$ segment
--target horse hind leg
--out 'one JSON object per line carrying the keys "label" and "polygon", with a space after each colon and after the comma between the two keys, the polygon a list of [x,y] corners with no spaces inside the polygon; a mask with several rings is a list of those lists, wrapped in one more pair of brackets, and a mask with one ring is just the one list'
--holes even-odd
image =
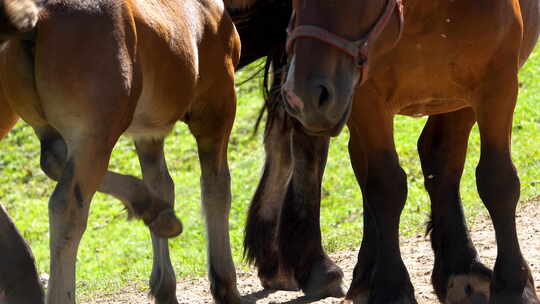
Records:
{"label": "horse hind leg", "polygon": [[48,290],[47,303],[75,303],[75,271],[76,257],[79,244],[86,227],[90,204],[93,195],[97,189],[101,180],[105,174],[113,144],[116,140],[109,138],[102,138],[94,134],[82,135],[70,141],[69,140],[67,161],[62,171],[61,176],[49,202],[51,253],[51,276]]}
{"label": "horse hind leg", "polygon": [[480,262],[477,252],[469,236],[460,198],[459,187],[465,161],[469,134],[475,122],[474,113],[470,107],[453,113],[430,116],[418,142],[418,148],[425,180],[425,187],[429,194],[431,202],[431,221],[427,228],[431,235],[431,242],[435,257],[435,262],[432,277],[432,283],[440,302],[451,304],[466,303],[486,303],[489,299],[489,288],[492,272]]}
{"label": "horse hind leg", "polygon": [[[104,178],[98,189],[98,191],[111,195],[119,200],[124,204],[128,211],[130,216],[134,216],[143,220],[145,224],[149,226],[150,230],[162,237],[172,237],[181,233],[181,222],[175,217],[169,204],[162,200],[156,198],[141,180],[133,176],[120,174],[112,171],[107,171]],[[40,162],[42,170],[53,180],[59,181],[64,165],[65,167],[67,156],[67,147],[65,142],[61,135],[52,126],[43,126],[34,128],[36,134],[40,140],[41,146],[41,155]]]}
{"label": "horse hind leg", "polygon": [[6,99],[0,89],[0,140],[2,140],[13,127],[17,121],[18,117],[16,113],[12,110]]}
{"label": "horse hind leg", "polygon": [[44,293],[39,280],[34,258],[30,249],[4,209],[0,204],[0,251],[1,255],[0,260],[0,303],[31,303],[39,304],[44,303]]}
{"label": "horse hind leg", "polygon": [[[192,113],[192,118],[189,122],[189,127],[196,140],[201,169],[201,188],[202,206],[206,224],[208,250],[208,263],[210,286],[210,290],[215,302],[219,304],[237,304],[241,303],[240,295],[236,287],[236,273],[231,251],[229,233],[229,216],[231,205],[231,194],[230,175],[227,158],[227,151],[228,141],[234,120],[236,107],[236,98],[233,83],[222,81],[223,87],[213,88],[197,100],[198,104],[205,105],[204,110]],[[223,78],[232,80],[232,75]]]}
{"label": "horse hind leg", "polygon": [[[176,222],[173,211],[174,205],[174,184],[172,179],[169,174],[167,167],[163,149],[164,143],[164,139],[136,139],[135,143],[143,175],[143,180],[148,190],[151,192],[152,196],[158,198],[159,202],[168,206],[160,215],[163,223],[169,222],[169,225],[165,224],[164,226],[181,231],[181,226],[177,227],[175,226],[181,222]],[[173,304],[178,303],[176,297],[176,280],[175,273],[170,258],[168,240],[152,231],[151,234],[153,249],[153,263],[150,281],[151,294],[155,299],[156,303],[165,304]]]}

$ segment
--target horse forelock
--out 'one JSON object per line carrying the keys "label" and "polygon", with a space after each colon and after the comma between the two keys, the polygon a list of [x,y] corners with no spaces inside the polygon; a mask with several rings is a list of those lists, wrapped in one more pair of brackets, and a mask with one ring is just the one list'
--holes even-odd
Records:
{"label": "horse forelock", "polygon": [[256,3],[258,1],[256,0],[225,0],[225,4],[227,8],[232,9],[245,9],[250,7]]}

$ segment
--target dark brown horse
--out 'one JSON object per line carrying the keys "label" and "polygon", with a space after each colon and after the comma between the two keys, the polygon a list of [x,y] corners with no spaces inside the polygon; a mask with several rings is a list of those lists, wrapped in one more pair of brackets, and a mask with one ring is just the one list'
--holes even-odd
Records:
{"label": "dark brown horse", "polygon": [[[167,238],[180,234],[182,226],[173,213],[174,187],[166,166],[163,151],[163,139],[178,120],[186,121],[197,141],[202,171],[201,187],[208,232],[209,271],[212,293],[217,303],[240,303],[228,234],[228,215],[230,207],[230,181],[226,154],[227,144],[235,113],[234,70],[239,60],[239,40],[231,20],[220,1],[206,0],[171,1],[134,0],[116,1],[109,0],[87,1],[49,0],[43,7],[35,29],[30,35],[10,36],[0,55],[1,112],[3,133],[7,132],[19,116],[34,128],[42,146],[41,163],[43,171],[59,182],[49,202],[51,246],[51,275],[47,298],[47,303],[75,303],[75,262],[78,245],[86,226],[91,199],[96,190],[111,194],[124,202],[132,214],[143,219],[151,231],[154,254],[152,275],[150,280],[151,292],[157,303],[177,303],[175,294],[176,282],[169,255]],[[143,180],[107,171],[110,154],[118,138],[123,133],[134,138],[143,173]]]}
{"label": "dark brown horse", "polygon": [[[356,303],[416,303],[413,287],[400,255],[398,235],[399,218],[407,196],[406,176],[400,166],[393,139],[393,117],[397,115],[430,116],[418,144],[427,189],[431,198],[432,214],[429,227],[435,259],[432,281],[440,301],[447,303],[539,303],[530,271],[520,251],[515,224],[515,211],[520,189],[519,180],[510,155],[512,118],[518,90],[517,73],[533,49],[539,33],[539,0],[470,1],[466,0],[443,1],[407,0],[402,11],[398,0],[339,1],[293,0],[294,16],[291,23],[287,47],[290,65],[284,85],[285,100],[274,94],[277,105],[270,109],[270,123],[266,131],[267,160],[263,177],[251,206],[245,240],[247,257],[257,265],[262,283],[266,287],[281,289],[302,289],[313,296],[341,296],[342,271],[327,257],[322,248],[319,221],[320,185],[324,169],[330,136],[337,135],[346,123],[351,133],[349,147],[352,164],[364,197],[364,235],[347,300]],[[477,121],[481,136],[481,157],[477,169],[478,191],[492,218],[496,233],[498,256],[493,272],[480,262],[476,250],[469,237],[460,201],[459,188],[470,130]],[[285,63],[284,57],[273,57],[276,71]]]}

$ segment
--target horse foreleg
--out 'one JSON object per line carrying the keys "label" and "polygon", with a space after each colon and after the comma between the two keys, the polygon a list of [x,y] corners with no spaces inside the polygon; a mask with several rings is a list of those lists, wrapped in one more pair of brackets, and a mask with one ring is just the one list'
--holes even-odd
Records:
{"label": "horse foreleg", "polygon": [[[538,304],[540,301],[535,292],[534,284],[529,267],[521,252],[516,229],[515,215],[520,193],[520,182],[511,158],[511,136],[513,112],[517,98],[518,89],[517,66],[515,71],[510,70],[514,61],[505,65],[505,61],[500,64],[506,67],[505,72],[515,73],[508,77],[508,73],[503,73],[498,70],[488,74],[493,77],[484,81],[486,90],[475,110],[481,138],[481,151],[480,160],[476,170],[477,186],[480,197],[488,210],[494,226],[497,245],[497,257],[494,268],[490,291],[490,303]],[[501,58],[513,58],[504,53]]]}
{"label": "horse foreleg", "polygon": [[344,293],[341,286],[343,275],[341,270],[326,254],[322,246],[322,240],[320,226],[320,209],[322,178],[326,164],[329,144],[329,137],[309,136],[299,129],[295,129],[292,138],[292,146],[294,170],[289,183],[280,217],[278,237],[280,256],[286,269],[293,269],[295,277],[305,294],[312,297],[342,297]]}
{"label": "horse foreleg", "polygon": [[364,238],[359,254],[359,260],[355,268],[353,281],[347,295],[347,302],[358,303],[405,303],[410,304],[415,303],[414,290],[406,268],[401,257],[399,245],[399,226],[400,216],[406,202],[407,186],[406,175],[400,166],[393,140],[393,115],[387,114],[382,103],[361,101],[353,103],[352,117],[349,121],[350,139],[349,148],[354,172],[362,190],[365,208],[364,213]]}
{"label": "horse foreleg", "polygon": [[466,155],[468,139],[471,129],[475,122],[475,117],[471,107],[459,111],[440,115],[430,116],[418,142],[418,149],[422,165],[425,181],[425,186],[430,196],[431,204],[431,221],[427,230],[431,233],[431,241],[435,256],[435,262],[432,277],[432,283],[440,301],[448,304],[457,303],[464,303],[481,301],[485,304],[489,298],[489,286],[491,279],[491,271],[480,262],[477,252],[469,236],[460,198],[459,187]]}

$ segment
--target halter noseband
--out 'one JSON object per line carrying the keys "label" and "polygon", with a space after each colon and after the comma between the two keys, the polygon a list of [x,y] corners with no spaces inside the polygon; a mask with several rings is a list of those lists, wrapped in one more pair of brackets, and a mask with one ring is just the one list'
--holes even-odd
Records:
{"label": "halter noseband", "polygon": [[371,30],[362,39],[355,41],[348,40],[317,26],[311,25],[301,25],[294,28],[294,21],[296,13],[294,9],[293,11],[288,30],[288,36],[286,46],[287,54],[293,54],[293,48],[295,40],[301,37],[313,38],[334,47],[352,57],[358,68],[361,69],[361,75],[360,84],[362,84],[367,80],[369,68],[368,59],[369,52],[372,42],[376,40],[391,19],[394,10],[397,10],[399,18],[399,32],[394,45],[398,42],[402,35],[404,20],[402,0],[388,0],[385,10]]}

